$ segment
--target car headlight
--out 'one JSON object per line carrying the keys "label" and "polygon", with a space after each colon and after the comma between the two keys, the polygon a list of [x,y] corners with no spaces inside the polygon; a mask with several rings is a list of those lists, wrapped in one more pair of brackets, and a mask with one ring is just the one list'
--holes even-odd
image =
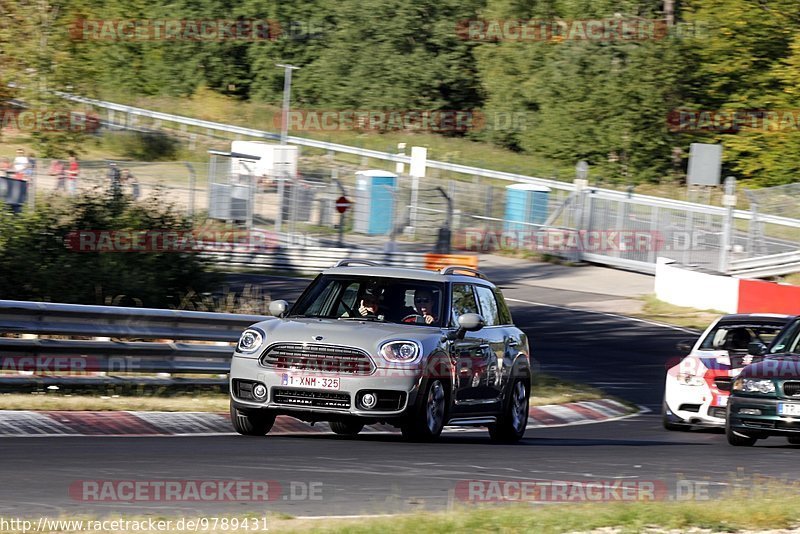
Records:
{"label": "car headlight", "polygon": [[734,381],[733,388],[734,391],[740,391],[748,393],[753,393],[770,394],[775,392],[775,386],[772,380],[766,379],[759,379],[739,378]]}
{"label": "car headlight", "polygon": [[392,341],[382,344],[378,352],[388,361],[393,362],[406,363],[413,362],[421,355],[421,348],[418,343],[411,341]]}
{"label": "car headlight", "polygon": [[677,380],[680,384],[684,385],[693,386],[701,386],[705,385],[705,381],[702,377],[686,373],[681,373],[677,375]]}
{"label": "car headlight", "polygon": [[264,334],[260,331],[252,328],[248,328],[241,335],[237,345],[237,351],[244,354],[251,354],[259,350],[263,343],[264,339]]}

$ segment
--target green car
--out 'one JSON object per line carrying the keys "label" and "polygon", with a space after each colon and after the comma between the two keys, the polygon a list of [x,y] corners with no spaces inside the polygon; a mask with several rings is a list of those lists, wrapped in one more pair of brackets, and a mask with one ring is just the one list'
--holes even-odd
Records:
{"label": "green car", "polygon": [[753,446],[757,440],[773,436],[785,436],[791,444],[800,445],[800,318],[795,318],[776,338],[768,349],[759,343],[753,343],[749,350],[750,354],[764,354],[763,360],[745,367],[733,383],[728,405],[726,431],[728,442],[735,446]]}

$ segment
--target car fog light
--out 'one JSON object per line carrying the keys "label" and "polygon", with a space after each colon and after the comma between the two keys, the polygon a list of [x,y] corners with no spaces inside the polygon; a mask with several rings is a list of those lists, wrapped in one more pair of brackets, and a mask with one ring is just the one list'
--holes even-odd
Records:
{"label": "car fog light", "polygon": [[257,400],[261,401],[265,399],[267,394],[267,388],[262,384],[258,384],[253,387],[252,391],[253,397]]}
{"label": "car fog light", "polygon": [[377,397],[371,393],[367,393],[362,396],[361,403],[366,409],[370,409],[374,408],[377,403]]}
{"label": "car fog light", "polygon": [[759,409],[747,408],[743,408],[739,409],[739,414],[744,415],[761,415],[761,410]]}

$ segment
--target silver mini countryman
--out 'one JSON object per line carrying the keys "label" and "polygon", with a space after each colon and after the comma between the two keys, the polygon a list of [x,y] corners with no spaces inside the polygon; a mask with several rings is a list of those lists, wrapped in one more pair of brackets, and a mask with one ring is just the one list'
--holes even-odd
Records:
{"label": "silver mini countryman", "polygon": [[480,272],[466,267],[450,266],[437,271],[385,267],[359,260],[345,260],[318,275],[291,308],[284,300],[273,301],[270,306],[271,318],[251,326],[242,334],[232,358],[230,375],[231,419],[236,432],[246,435],[266,435],[279,415],[288,415],[306,422],[328,421],[334,433],[355,436],[367,424],[389,424],[400,428],[405,437],[415,440],[437,439],[445,425],[487,426],[493,439],[506,442],[518,441],[525,433],[532,375],[528,339],[514,324],[501,292]]}

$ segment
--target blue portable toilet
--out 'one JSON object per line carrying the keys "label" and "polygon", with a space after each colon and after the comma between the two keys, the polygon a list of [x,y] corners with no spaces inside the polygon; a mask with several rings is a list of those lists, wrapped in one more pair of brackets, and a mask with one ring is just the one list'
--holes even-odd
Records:
{"label": "blue portable toilet", "polygon": [[378,235],[387,234],[391,231],[392,223],[394,219],[394,194],[397,184],[397,175],[389,171],[377,170],[368,170],[356,172],[356,192],[354,202],[354,231],[370,235]]}
{"label": "blue portable toilet", "polygon": [[548,215],[549,187],[530,184],[514,184],[506,187],[506,202],[504,230],[509,231],[528,230],[532,231],[536,228],[524,223],[543,224],[547,219]]}

